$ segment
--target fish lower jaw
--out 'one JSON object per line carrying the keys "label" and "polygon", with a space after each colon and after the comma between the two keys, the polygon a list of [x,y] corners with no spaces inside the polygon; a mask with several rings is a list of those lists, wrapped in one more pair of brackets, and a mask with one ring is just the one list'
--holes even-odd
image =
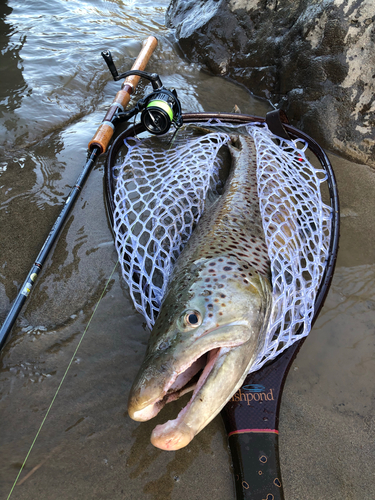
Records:
{"label": "fish lower jaw", "polygon": [[182,448],[188,445],[195,435],[194,430],[190,428],[187,424],[180,422],[177,420],[170,420],[164,424],[156,426],[151,435],[151,443],[158,448],[167,451],[174,451]]}
{"label": "fish lower jaw", "polygon": [[188,403],[180,412],[176,419],[167,421],[165,424],[157,425],[153,431],[151,437],[151,443],[156,447],[163,450],[170,451],[179,450],[187,445],[201,429],[190,427],[184,420],[195,398],[207,379],[221,353],[226,348],[215,348],[207,353],[207,362],[198,380],[191,398]]}

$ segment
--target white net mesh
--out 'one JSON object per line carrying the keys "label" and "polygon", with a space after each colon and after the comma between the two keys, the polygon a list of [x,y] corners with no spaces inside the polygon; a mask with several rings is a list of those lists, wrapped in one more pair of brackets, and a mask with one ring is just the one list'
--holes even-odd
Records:
{"label": "white net mesh", "polygon": [[315,297],[322,278],[329,249],[331,208],[322,202],[320,184],[326,179],[324,171],[314,168],[306,158],[307,144],[277,139],[264,125],[254,124],[238,127],[216,121],[207,123],[213,133],[197,136],[194,126],[187,126],[170,148],[169,137],[134,140],[127,143],[128,150],[124,163],[116,174],[114,222],[115,242],[124,277],[137,310],[143,314],[149,327],[153,326],[162,301],[173,265],[191,234],[203,211],[206,197],[219,186],[220,159],[218,152],[230,139],[229,133],[244,133],[253,136],[257,153],[257,173],[259,202],[271,266],[274,306],[270,325],[264,342],[260,346],[252,371],[259,369],[265,362],[273,358],[293,343],[309,333],[314,313]]}
{"label": "white net mesh", "polygon": [[168,149],[168,140],[155,138],[151,141],[136,141],[133,145],[127,144],[129,149],[123,165],[118,173],[116,183],[114,221],[115,241],[124,277],[129,286],[130,293],[136,307],[145,317],[149,329],[153,326],[164,294],[172,267],[190,236],[204,209],[204,201],[210,186],[214,189],[218,182],[219,160],[217,156],[219,150],[228,140],[227,134],[214,134],[214,136],[192,137],[187,141],[180,137],[176,146]]}
{"label": "white net mesh", "polygon": [[[252,371],[259,369],[264,363],[310,332],[314,311],[315,298],[323,275],[329,251],[332,208],[323,203],[320,184],[326,180],[326,172],[313,167],[305,156],[307,144],[300,141],[275,141],[275,137],[267,128],[247,127],[249,133],[254,139],[257,151],[257,172],[259,201],[266,241],[270,258],[273,290],[273,313],[264,344],[261,348],[256,362],[252,367]],[[302,331],[297,332],[302,324]]]}

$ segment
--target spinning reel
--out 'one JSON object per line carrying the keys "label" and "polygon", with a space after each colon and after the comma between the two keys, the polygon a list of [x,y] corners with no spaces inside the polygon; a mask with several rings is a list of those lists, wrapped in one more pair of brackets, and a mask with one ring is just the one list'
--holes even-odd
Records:
{"label": "spinning reel", "polygon": [[177,129],[182,126],[182,114],[181,105],[175,89],[171,90],[164,88],[160,78],[158,74],[137,70],[132,70],[119,74],[116,68],[109,50],[101,53],[115,81],[134,75],[144,78],[150,81],[154,91],[139,101],[133,109],[126,112],[118,112],[112,120],[127,121],[136,114],[141,113],[141,121],[144,126],[151,134],[160,135],[167,133],[172,125]]}

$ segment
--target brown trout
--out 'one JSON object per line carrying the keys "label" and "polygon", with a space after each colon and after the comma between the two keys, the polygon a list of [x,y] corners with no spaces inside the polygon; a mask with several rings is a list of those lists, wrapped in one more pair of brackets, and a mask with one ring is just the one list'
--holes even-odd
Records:
{"label": "brown trout", "polygon": [[190,390],[194,391],[189,403],[182,409],[177,418],[155,428],[151,437],[152,445],[165,450],[176,450],[185,446],[213,419],[242,384],[256,356],[257,348],[267,329],[272,303],[270,276],[270,267],[262,225],[257,191],[255,146],[251,137],[235,136],[229,146],[232,158],[232,167],[222,195],[207,207],[190,239],[177,260],[158,316],[151,334],[145,358],[131,390],[128,405],[128,411],[131,418],[138,421],[146,421],[155,416],[165,404],[176,399]]}

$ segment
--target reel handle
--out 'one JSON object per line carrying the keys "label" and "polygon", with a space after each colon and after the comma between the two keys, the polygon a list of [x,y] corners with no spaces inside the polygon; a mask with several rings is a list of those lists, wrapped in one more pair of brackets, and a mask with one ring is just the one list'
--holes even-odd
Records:
{"label": "reel handle", "polygon": [[[119,109],[123,112],[130,100],[130,97],[137,85],[141,77],[134,74],[127,77],[123,83],[121,89],[116,95],[108,111],[93,138],[88,145],[88,149],[92,152],[94,148],[99,148],[99,155],[105,152],[112,137],[114,132],[114,126],[112,123],[112,119]],[[156,38],[150,35],[143,43],[143,47],[131,69],[132,71],[136,70],[143,71],[156,47],[158,42]],[[109,60],[112,59],[110,55],[106,54]],[[113,64],[113,66],[115,71],[117,71]]]}
{"label": "reel handle", "polygon": [[112,58],[111,52],[109,50],[101,52],[101,54],[105,61],[111,73],[114,80],[117,81],[123,78],[134,75],[139,76],[145,78],[151,82],[154,90],[158,90],[158,89],[162,88],[162,83],[158,74],[154,73],[151,74],[147,72],[133,69],[125,72],[119,75],[116,67]]}
{"label": "reel handle", "polygon": [[102,51],[101,54],[105,61],[111,73],[114,80],[118,82],[119,78],[118,72],[115,66],[110,50],[105,50],[107,51]]}

